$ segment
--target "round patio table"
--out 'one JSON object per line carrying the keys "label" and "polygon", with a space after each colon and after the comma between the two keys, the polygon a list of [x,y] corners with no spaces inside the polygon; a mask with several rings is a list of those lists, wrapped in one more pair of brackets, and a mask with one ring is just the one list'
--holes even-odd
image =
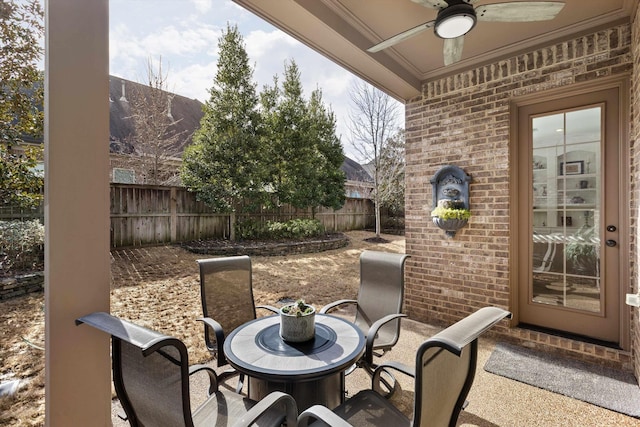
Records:
{"label": "round patio table", "polygon": [[225,339],[224,352],[229,364],[242,373],[248,376],[248,396],[255,400],[260,400],[272,391],[282,391],[292,395],[301,411],[315,404],[321,404],[333,409],[344,401],[345,389],[345,370],[352,365],[363,355],[365,347],[365,338],[359,328],[349,321],[330,315],[316,314],[315,336],[311,341],[300,343],[290,343],[283,341],[279,334],[280,319],[278,315],[260,318],[249,322],[237,328]]}

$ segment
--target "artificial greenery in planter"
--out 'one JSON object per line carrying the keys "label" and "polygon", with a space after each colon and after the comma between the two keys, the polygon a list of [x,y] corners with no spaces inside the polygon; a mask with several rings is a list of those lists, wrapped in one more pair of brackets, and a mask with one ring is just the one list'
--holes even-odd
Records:
{"label": "artificial greenery in planter", "polygon": [[313,306],[306,304],[304,300],[300,299],[294,303],[283,306],[280,310],[280,336],[284,341],[293,342],[304,342],[313,339],[315,335],[315,309]]}
{"label": "artificial greenery in planter", "polygon": [[440,228],[444,230],[447,236],[452,237],[454,236],[456,231],[466,225],[471,215],[470,210],[464,207],[464,202],[460,200],[453,200],[445,199],[443,200],[439,200],[436,208],[432,210],[431,214],[433,223]]}

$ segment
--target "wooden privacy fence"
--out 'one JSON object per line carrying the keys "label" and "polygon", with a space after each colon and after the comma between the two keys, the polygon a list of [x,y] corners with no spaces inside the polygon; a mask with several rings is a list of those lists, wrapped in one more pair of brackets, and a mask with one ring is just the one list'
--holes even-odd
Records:
{"label": "wooden privacy fence", "polygon": [[[170,187],[111,183],[111,247],[117,247],[149,245],[153,244],[172,243],[203,239],[228,237],[230,229],[230,215],[213,213],[204,203],[197,201],[194,193],[188,192],[184,187]],[[314,217],[321,221],[327,231],[346,231],[371,227],[375,221],[373,205],[369,200],[348,198],[341,210],[318,208]],[[260,221],[284,221],[295,218],[312,218],[311,210],[296,210],[289,206],[276,209],[263,209],[258,212],[246,214],[238,214],[239,218],[250,218]]]}
{"label": "wooden privacy fence", "polygon": [[44,204],[42,203],[39,207],[32,209],[20,209],[22,208],[7,206],[9,207],[0,207],[0,221],[20,220],[23,221],[37,219],[44,223]]}

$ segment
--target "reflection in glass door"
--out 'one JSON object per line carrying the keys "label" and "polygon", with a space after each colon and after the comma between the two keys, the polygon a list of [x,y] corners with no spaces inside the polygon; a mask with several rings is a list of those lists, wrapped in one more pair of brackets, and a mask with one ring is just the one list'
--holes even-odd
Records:
{"label": "reflection in glass door", "polygon": [[601,291],[600,269],[601,183],[602,106],[540,116],[532,118],[533,199],[531,205],[533,209],[532,245],[533,285],[531,291],[531,302],[596,313],[603,312],[603,295]]}
{"label": "reflection in glass door", "polygon": [[520,323],[587,337],[616,344],[621,342],[621,263],[625,262],[620,256],[622,246],[617,243],[629,234],[625,223],[620,219],[626,195],[621,191],[620,166],[620,89],[617,87],[524,105],[518,108],[517,190],[518,216],[518,319]]}

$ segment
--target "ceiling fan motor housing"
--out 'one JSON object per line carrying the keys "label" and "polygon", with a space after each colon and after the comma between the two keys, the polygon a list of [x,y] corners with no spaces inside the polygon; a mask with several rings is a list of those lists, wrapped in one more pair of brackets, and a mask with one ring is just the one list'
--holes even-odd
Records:
{"label": "ceiling fan motor housing", "polygon": [[435,21],[434,31],[437,36],[444,39],[454,38],[459,37],[469,32],[476,24],[476,14],[472,5],[461,0],[457,2],[451,1],[447,7],[439,11]]}

